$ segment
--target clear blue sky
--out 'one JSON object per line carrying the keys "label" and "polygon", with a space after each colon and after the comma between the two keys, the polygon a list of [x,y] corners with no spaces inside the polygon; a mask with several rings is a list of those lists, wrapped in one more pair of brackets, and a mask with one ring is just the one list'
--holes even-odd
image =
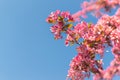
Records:
{"label": "clear blue sky", "polygon": [[[80,2],[83,0],[70,0],[72,1],[64,0],[0,0],[0,80],[65,80],[69,66],[70,60],[77,54],[74,47],[65,47],[64,42],[64,40],[60,40],[56,41],[53,38],[53,36],[49,30],[50,25],[45,22],[46,17],[50,14],[51,11],[55,11],[57,9],[64,11],[69,10],[72,14],[80,9]],[[92,19],[88,19],[89,22]],[[107,59],[110,60],[110,58]]]}

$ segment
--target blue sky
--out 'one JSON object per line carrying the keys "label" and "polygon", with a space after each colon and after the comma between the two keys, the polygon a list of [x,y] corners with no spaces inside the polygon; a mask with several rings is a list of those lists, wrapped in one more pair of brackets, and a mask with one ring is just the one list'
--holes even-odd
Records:
{"label": "blue sky", "polygon": [[[67,0],[0,0],[0,80],[65,80],[69,66],[70,60],[77,54],[75,50],[75,47],[66,47],[64,44],[64,40],[60,40],[56,41],[53,38],[53,36],[49,30],[50,25],[45,22],[46,17],[51,13],[49,12],[59,9],[63,11],[70,11],[72,14],[80,9],[80,2],[83,0],[72,0],[68,2]],[[89,22],[92,19],[88,19]],[[108,60],[110,59],[112,58],[108,58]]]}

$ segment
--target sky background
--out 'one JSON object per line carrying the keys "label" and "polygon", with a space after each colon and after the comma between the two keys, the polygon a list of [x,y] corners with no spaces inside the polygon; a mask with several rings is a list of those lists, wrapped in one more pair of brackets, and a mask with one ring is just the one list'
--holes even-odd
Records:
{"label": "sky background", "polygon": [[[70,60],[74,57],[77,53],[75,49],[75,46],[71,47],[66,47],[64,44],[64,40],[60,40],[56,41],[54,40],[53,36],[49,30],[50,26],[49,24],[45,22],[45,20],[50,13],[51,12],[56,10],[59,9],[63,11],[69,11],[72,13],[74,13],[80,9],[80,4],[82,0],[73,0],[69,1],[65,0],[0,0],[0,80],[65,80],[69,67]],[[109,63],[108,62],[112,59],[111,55],[107,55],[105,63],[106,62],[105,66],[109,65]],[[95,18],[90,18],[86,20],[92,22],[90,21],[96,22]],[[116,80],[118,80],[117,77]],[[91,80],[93,79],[88,79]]]}

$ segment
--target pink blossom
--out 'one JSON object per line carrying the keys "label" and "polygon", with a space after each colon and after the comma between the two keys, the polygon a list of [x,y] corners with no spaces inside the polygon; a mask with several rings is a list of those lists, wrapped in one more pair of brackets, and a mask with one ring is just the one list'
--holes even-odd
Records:
{"label": "pink blossom", "polygon": [[47,22],[51,23],[55,23],[58,18],[59,14],[60,14],[60,10],[56,10],[55,12],[51,12],[51,13],[46,20]]}
{"label": "pink blossom", "polygon": [[82,16],[82,15],[86,15],[86,13],[91,12],[92,12],[96,15],[95,16],[99,17],[103,15],[103,13],[99,11],[102,9],[103,9],[108,12],[109,11],[113,8],[117,6],[118,5],[120,5],[120,0],[91,0],[88,2],[89,1],[84,1],[82,5],[80,6],[82,6],[82,10],[79,11],[74,14],[73,13],[73,18],[77,19],[78,18]]}
{"label": "pink blossom", "polygon": [[[112,80],[113,76],[117,75],[118,73],[120,76],[120,8],[118,8],[117,12],[112,16],[107,15],[105,12],[109,12],[113,9],[111,8],[117,8],[115,7],[120,6],[120,0],[91,0],[88,2],[89,1],[84,1],[82,5],[82,10],[79,11],[72,15],[67,11],[66,12],[62,12],[59,10],[56,11],[51,13],[46,20],[48,23],[52,23],[52,25],[50,29],[51,31],[54,35],[55,39],[61,39],[62,37],[62,33],[65,33],[66,35],[65,44],[66,46],[75,44],[79,44],[78,45],[76,49],[77,51],[77,55],[72,59],[70,64],[70,68],[68,72],[68,78],[72,79],[73,80],[84,80],[87,76],[88,78],[90,77],[90,73],[93,73],[94,77],[92,78],[95,80],[105,79],[106,80]],[[108,47],[113,47],[111,48],[114,58],[110,64],[111,65],[106,68],[108,69],[103,69],[103,62],[102,60],[104,56],[105,52],[105,49]],[[96,24],[88,23],[84,21],[80,21],[80,17],[88,18],[87,17],[86,13],[88,13],[88,12],[92,12],[96,17],[99,17],[97,22]],[[101,57],[100,59],[96,59],[96,53],[98,56],[98,53]],[[78,23],[74,26],[73,22],[77,22]],[[104,10],[104,12],[102,11],[100,10]],[[78,22],[76,21],[79,20]],[[80,40],[82,39],[83,41]]]}
{"label": "pink blossom", "polygon": [[55,39],[59,39],[62,38],[61,34],[61,30],[62,30],[60,26],[56,25],[54,27],[53,25],[50,29],[51,31],[55,36],[54,37]]}
{"label": "pink blossom", "polygon": [[61,17],[66,18],[70,16],[70,13],[68,12],[61,12],[60,16],[63,16]]}

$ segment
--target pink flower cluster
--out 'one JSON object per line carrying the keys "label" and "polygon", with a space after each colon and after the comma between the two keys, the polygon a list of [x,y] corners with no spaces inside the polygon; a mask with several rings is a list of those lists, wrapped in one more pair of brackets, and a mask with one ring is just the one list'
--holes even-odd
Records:
{"label": "pink flower cluster", "polygon": [[[74,78],[76,80],[84,80],[85,77],[88,77],[88,73],[92,72],[93,73],[95,74],[94,79],[94,80],[98,80],[103,79],[111,80],[115,74],[120,74],[120,41],[120,21],[118,17],[114,16],[103,15],[99,20],[96,25],[89,25],[84,22],[80,23],[79,23],[75,26],[73,31],[77,34],[82,38],[84,39],[81,46],[77,48],[78,54],[72,61],[70,65],[70,69],[68,73],[68,75],[70,78]],[[102,59],[102,56],[103,58],[105,48],[107,48],[106,45],[109,46],[113,47],[112,49],[113,55],[114,53],[115,58],[111,63],[110,67],[109,67],[105,70],[103,70],[102,65],[102,61],[100,60],[96,60],[95,57],[96,54],[100,54]],[[83,75],[82,76],[82,77],[79,76]],[[98,62],[100,63],[95,63]],[[77,65],[77,69],[76,67]],[[103,75],[104,74],[106,75]]]}
{"label": "pink flower cluster", "polygon": [[[120,9],[119,7],[117,11],[114,16],[110,16],[101,12],[101,9],[104,9],[105,11],[109,11],[113,8],[119,5],[120,5],[120,0],[91,0],[90,2],[86,2],[86,0],[82,5],[82,10],[72,15],[68,12],[61,12],[58,10],[54,12],[51,13],[46,20],[48,23],[52,23],[53,24],[51,28],[50,29],[51,31],[54,35],[55,39],[61,39],[62,37],[62,35],[63,31],[66,35],[65,44],[66,46],[76,44],[78,44],[78,46],[76,49],[78,53],[72,60],[70,64],[70,68],[68,72],[68,78],[72,79],[73,80],[84,80],[87,76],[88,78],[90,77],[90,73],[93,73],[94,75],[93,79],[96,80],[112,80],[112,78],[116,75],[120,75]],[[84,17],[86,17],[86,13],[88,12],[93,12],[95,15],[100,17],[97,23],[96,24],[88,23],[83,21],[79,22],[74,27],[73,22],[81,16]],[[103,62],[102,60],[104,56],[106,48],[110,47],[113,54],[114,58],[110,65],[107,69],[103,69]],[[100,59],[96,59],[96,54],[101,56]],[[81,40],[82,38],[82,42]]]}
{"label": "pink flower cluster", "polygon": [[72,23],[74,21],[72,17],[69,12],[60,12],[60,10],[58,10],[56,11],[51,13],[47,19],[46,20],[48,23],[52,23],[53,25],[50,29],[53,34],[54,34],[54,38],[57,39],[63,38],[62,37],[61,32],[65,32],[67,29],[72,27],[71,21]]}
{"label": "pink flower cluster", "polygon": [[102,66],[102,60],[95,60],[95,53],[92,52],[94,51],[91,51],[87,50],[87,49],[86,45],[82,45],[77,48],[78,54],[76,57],[74,57],[70,64],[70,70],[68,72],[68,77],[74,80],[84,80],[87,76],[89,79],[90,75],[90,72],[94,73],[97,74],[95,73],[100,73],[99,70],[99,69],[103,69]]}
{"label": "pink flower cluster", "polygon": [[91,12],[97,17],[100,17],[105,14],[102,12],[102,8],[103,9],[108,12],[112,10],[111,9],[116,7],[116,6],[120,5],[120,0],[91,0],[88,2],[89,1],[84,1],[82,5],[81,4],[82,10],[79,11],[72,15],[74,17],[72,18],[78,19],[80,16],[85,17],[86,17],[86,13]]}
{"label": "pink flower cluster", "polygon": [[[95,38],[93,38],[95,39],[90,41],[89,37],[85,39],[84,37],[85,41],[82,44],[82,45],[77,48],[78,54],[75,58],[74,57],[70,64],[70,69],[68,73],[68,77],[69,77],[74,80],[84,80],[85,77],[89,77],[90,76],[90,72],[94,73],[95,74],[94,79],[94,80],[98,80],[103,79],[111,80],[114,75],[116,74],[120,74],[120,62],[119,64],[120,60],[120,46],[119,42],[120,40],[118,40],[116,39],[119,37],[115,36],[118,37],[113,39],[117,40],[117,43],[113,40],[110,39],[113,37],[105,37],[106,34],[108,36],[108,33],[115,30],[108,29],[110,28],[107,26],[108,28],[103,28],[101,31],[104,31],[104,36],[101,36],[100,35],[101,32],[97,31],[99,32],[96,33],[99,38],[98,40],[101,40],[99,41],[93,41],[97,39]],[[112,51],[115,56],[115,58],[113,62],[112,60],[110,67],[109,67],[105,70],[103,70],[102,65],[102,61],[100,60],[96,60],[95,58],[95,54],[98,54],[103,55],[105,47],[106,46],[102,46],[106,44],[107,44],[110,46],[112,46],[114,47],[112,49]],[[98,30],[100,25],[98,27],[97,24],[94,28]],[[114,34],[109,34],[109,36],[111,36]],[[114,42],[115,45],[113,46],[113,44]],[[118,32],[117,34],[119,35]],[[106,31],[107,29],[107,33]],[[101,34],[103,35],[103,33]],[[118,46],[115,46],[116,45]]]}

